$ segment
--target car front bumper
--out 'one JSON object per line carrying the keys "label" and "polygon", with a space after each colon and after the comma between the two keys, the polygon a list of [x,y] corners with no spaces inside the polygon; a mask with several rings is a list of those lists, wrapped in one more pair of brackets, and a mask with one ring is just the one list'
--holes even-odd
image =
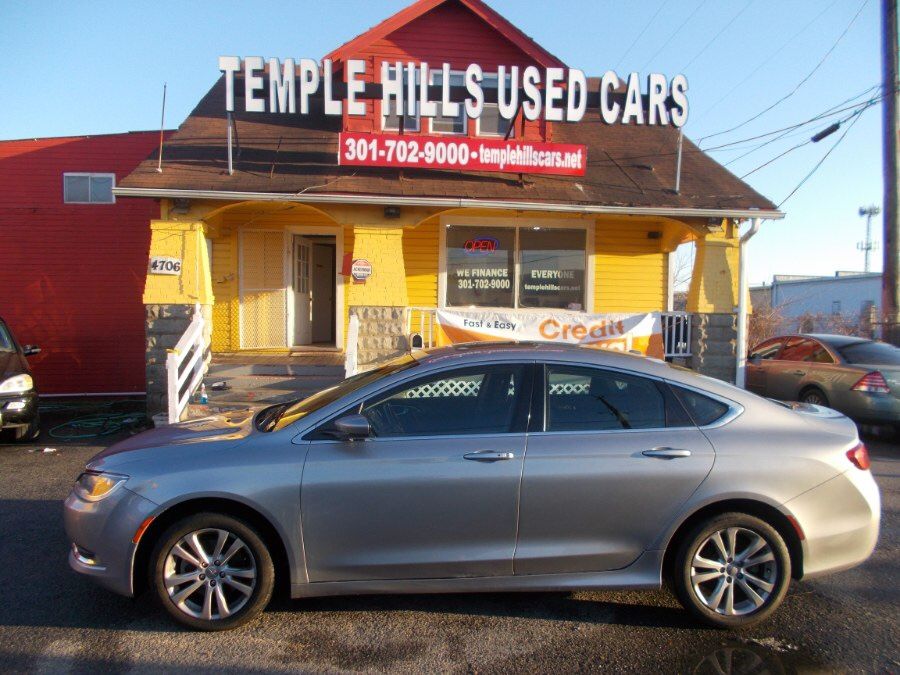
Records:
{"label": "car front bumper", "polygon": [[158,508],[155,503],[121,486],[104,499],[97,501],[86,501],[72,491],[64,503],[64,518],[65,530],[70,543],[68,560],[72,569],[91,578],[100,585],[123,595],[134,596],[133,571],[134,560],[137,544],[132,542],[140,526]]}
{"label": "car front bumper", "polygon": [[25,393],[11,394],[0,394],[0,428],[7,428],[24,426],[29,424],[36,418],[38,407],[38,396],[36,392],[30,391]]}
{"label": "car front bumper", "polygon": [[804,533],[803,547],[803,579],[851,568],[862,563],[870,556],[876,545],[880,526],[881,504],[879,489],[870,471],[851,468],[845,472],[787,502],[784,506],[796,519]]}

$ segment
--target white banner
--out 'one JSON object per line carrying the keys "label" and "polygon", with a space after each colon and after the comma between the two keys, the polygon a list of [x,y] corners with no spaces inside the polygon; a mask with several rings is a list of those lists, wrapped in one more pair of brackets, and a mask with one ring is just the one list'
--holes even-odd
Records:
{"label": "white banner", "polygon": [[478,341],[537,341],[558,342],[625,351],[633,350],[662,359],[664,354],[660,312],[637,314],[590,314],[558,311],[472,310],[439,309],[436,313],[438,344],[447,344]]}

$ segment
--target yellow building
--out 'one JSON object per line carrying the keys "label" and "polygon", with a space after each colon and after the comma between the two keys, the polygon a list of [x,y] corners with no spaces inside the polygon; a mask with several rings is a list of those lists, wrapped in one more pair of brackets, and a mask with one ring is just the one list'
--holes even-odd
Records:
{"label": "yellow building", "polygon": [[[672,344],[683,323],[662,322],[666,353],[704,372],[726,378],[734,377],[741,222],[782,216],[771,203],[685,139],[675,127],[606,123],[590,108],[580,122],[533,121],[518,113],[509,121],[497,115],[497,104],[486,103],[480,117],[405,115],[402,120],[382,108],[380,91],[366,99],[366,116],[326,116],[322,97],[311,96],[308,115],[226,111],[226,79],[223,75],[165,145],[161,172],[154,155],[115,188],[118,196],[160,199],[162,219],[152,222],[151,258],[178,260],[180,274],[148,274],[144,300],[148,308],[148,391],[158,388],[165,348],[173,347],[197,303],[211,323],[210,346],[213,353],[267,350],[287,354],[312,349],[350,350],[363,365],[408,349],[412,340],[429,344],[445,334],[432,325],[436,309],[518,316],[567,313],[574,326],[584,317],[662,313],[672,310],[671,255],[680,244],[693,240],[697,249],[687,303],[690,344]],[[328,55],[335,76],[347,80],[347,62],[356,58],[366,63],[374,91],[383,61],[399,58],[415,64],[449,62],[453,76],[475,62],[487,72],[504,63],[553,69],[565,65],[477,0],[421,0]],[[582,175],[478,170],[438,163],[439,168],[347,165],[343,144],[359,137],[373,148],[380,142],[481,149],[502,145],[584,151]],[[455,47],[442,54],[437,34],[459,31]],[[233,95],[243,102],[247,80],[243,71],[234,73]],[[358,318],[358,334],[350,335],[351,315]],[[600,81],[589,78],[587,92],[597,92]]]}

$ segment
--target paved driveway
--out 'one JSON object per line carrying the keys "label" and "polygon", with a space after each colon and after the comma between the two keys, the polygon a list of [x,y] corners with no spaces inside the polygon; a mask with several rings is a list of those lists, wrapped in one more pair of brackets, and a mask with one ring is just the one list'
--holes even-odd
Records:
{"label": "paved driveway", "polygon": [[900,671],[900,493],[900,447],[869,439],[884,500],[884,526],[875,556],[860,568],[812,582],[795,584],[779,612],[769,621],[740,635],[696,627],[667,592],[608,592],[333,598],[300,601],[276,600],[260,620],[236,632],[212,634],[191,633],[177,628],[147,597],[133,601],[108,593],[70,572],[65,561],[67,546],[61,522],[61,502],[84,462],[103,446],[56,445],[57,453],[41,453],[42,446],[0,446],[0,670],[64,672],[128,671],[145,672],[190,669],[193,673],[233,671],[448,671],[461,672],[594,670],[684,672],[788,672],[814,670]]}

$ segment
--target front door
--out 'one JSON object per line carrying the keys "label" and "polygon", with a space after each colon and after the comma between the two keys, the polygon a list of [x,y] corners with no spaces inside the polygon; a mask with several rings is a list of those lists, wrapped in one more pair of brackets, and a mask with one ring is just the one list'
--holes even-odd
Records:
{"label": "front door", "polygon": [[310,582],[422,578],[479,577],[511,574],[516,539],[519,483],[523,465],[532,369],[523,363],[467,367],[424,376],[364,402],[361,413],[370,421],[374,435],[362,441],[327,440],[329,422],[313,434],[303,473],[301,496],[302,527]]}
{"label": "front door", "polygon": [[746,370],[745,385],[746,389],[759,395],[768,397],[772,396],[769,390],[769,372],[777,362],[777,358],[784,343],[784,338],[774,338],[759,345],[749,352],[746,364]]}
{"label": "front door", "polygon": [[312,250],[312,274],[311,278],[312,300],[312,343],[335,344],[335,288],[336,284],[335,269],[335,245],[315,243]]}
{"label": "front door", "polygon": [[712,469],[714,450],[666,386],[653,380],[617,371],[548,363],[542,385],[545,411],[545,430],[529,434],[522,484],[518,547],[515,556],[515,574],[571,573],[620,569],[635,561],[660,535]]}
{"label": "front door", "polygon": [[312,260],[312,245],[309,240],[295,235],[293,239],[293,271],[294,317],[294,344],[299,345],[310,344],[312,340],[311,299],[311,285],[310,281]]}

